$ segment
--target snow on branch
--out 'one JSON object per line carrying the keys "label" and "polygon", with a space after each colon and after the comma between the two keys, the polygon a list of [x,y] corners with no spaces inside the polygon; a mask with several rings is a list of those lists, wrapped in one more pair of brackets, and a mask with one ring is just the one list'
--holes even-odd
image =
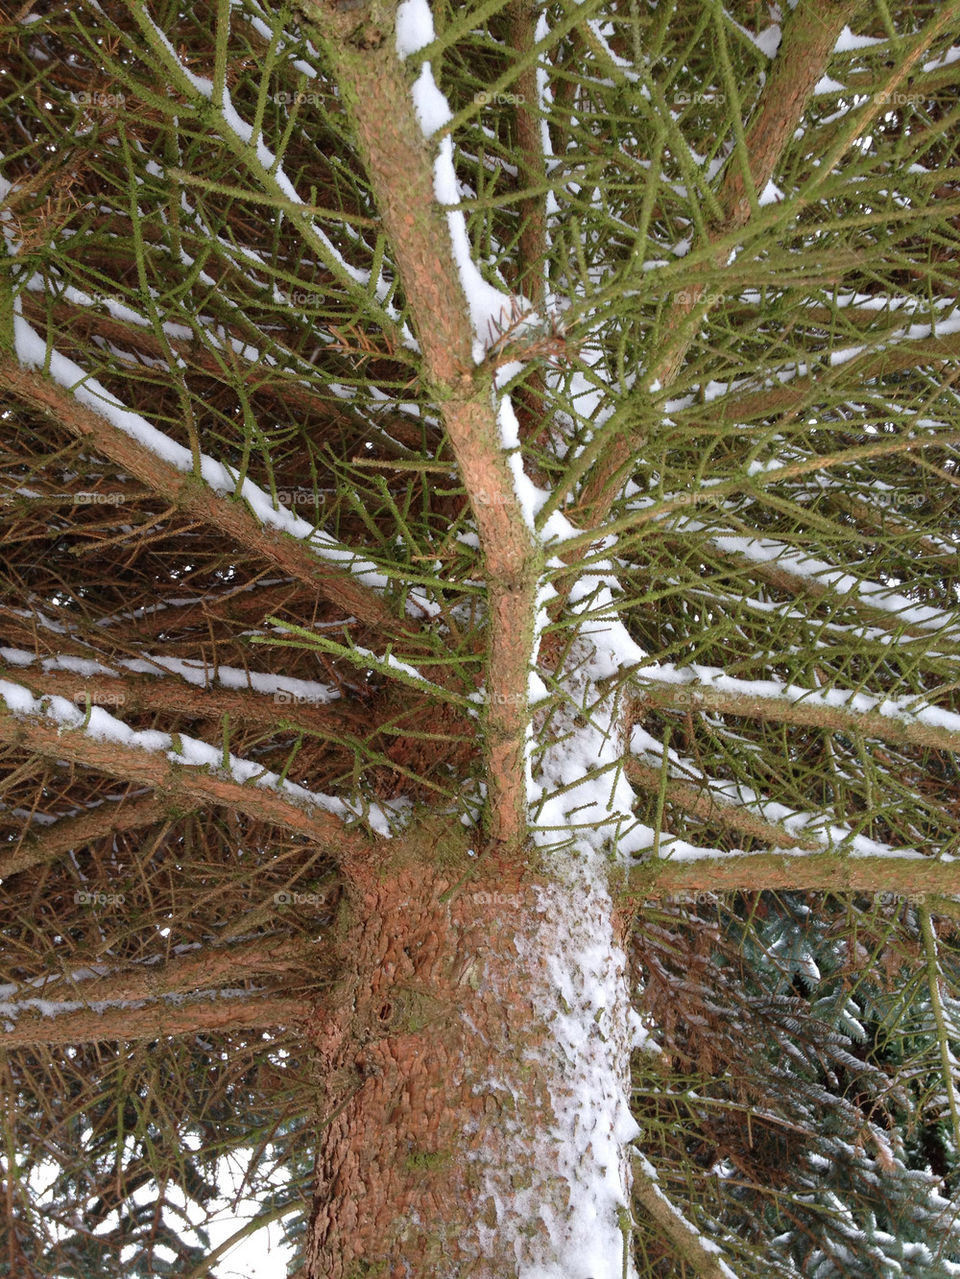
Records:
{"label": "snow on branch", "polygon": [[[824,845],[822,840],[803,839],[781,824],[771,822],[748,808],[712,793],[670,778],[665,783],[665,801],[695,818],[765,842],[772,849],[801,849],[820,852]],[[649,793],[657,793],[665,782],[661,771],[630,757],[624,766],[628,779]]]}
{"label": "snow on branch", "polygon": [[[86,714],[74,703],[59,697],[34,697],[24,685],[0,679],[0,742],[15,743],[47,758],[66,759],[136,783],[149,785],[175,798],[182,795],[190,806],[205,803],[227,806],[258,820],[275,823],[307,836],[339,857],[353,841],[345,829],[345,820],[359,815],[345,801],[310,791],[279,778],[277,774],[197,739],[153,730],[135,730],[100,707],[88,706]],[[383,811],[371,809],[362,815],[379,834],[389,834],[389,825]]]}
{"label": "snow on branch", "polygon": [[216,998],[183,999],[176,997],[153,1003],[122,1001],[88,1008],[80,1004],[39,1005],[24,1012],[15,1023],[8,1018],[18,1009],[0,1003],[0,1047],[8,1049],[112,1041],[130,1042],[141,1039],[161,1039],[201,1032],[220,1032],[281,1027],[306,1020],[310,1013],[310,1006],[305,1000],[278,996],[271,989],[259,994],[240,989],[219,992]]}
{"label": "snow on branch", "polygon": [[190,994],[209,998],[213,991],[236,986],[242,981],[270,976],[278,977],[302,967],[307,954],[304,938],[258,937],[240,944],[192,949],[161,963],[159,955],[119,966],[103,966],[58,974],[47,973],[19,986],[0,986],[0,1018],[14,1019],[23,1011],[35,1011],[48,1018],[76,1010],[80,1006],[88,1009],[149,1001]]}
{"label": "snow on branch", "polygon": [[[22,366],[31,364],[43,368],[46,348],[41,338],[18,315],[18,354],[22,364],[0,357],[0,385],[93,446],[178,509],[219,530],[245,548],[273,562],[282,571],[313,587],[353,616],[376,625],[389,624],[400,628],[374,589],[386,586],[386,579],[370,564],[324,534],[318,539],[314,525],[284,509],[275,509],[270,496],[247,478],[239,490],[228,469],[207,456],[201,459],[203,484],[193,476],[191,452],[121,405],[109,392],[66,357],[52,351],[49,366],[52,382]],[[247,503],[226,500],[235,495]]]}
{"label": "snow on branch", "polygon": [[267,195],[281,202],[305,244],[318,256],[340,285],[368,312],[373,308],[379,324],[398,342],[404,337],[386,300],[389,289],[382,280],[372,281],[369,273],[350,264],[315,222],[313,212],[303,201],[283,169],[280,159],[266,144],[261,129],[244,121],[235,107],[226,82],[216,85],[210,79],[195,74],[183,63],[167,37],[150,16],[143,5],[133,4],[131,11],[154,58],[162,64],[176,88],[193,110],[210,119],[223,141]]}
{"label": "snow on branch", "polygon": [[921,900],[927,896],[960,897],[960,860],[946,856],[936,859],[916,852],[891,850],[888,855],[868,855],[829,853],[788,852],[728,853],[703,849],[701,858],[661,858],[638,864],[631,871],[625,896],[650,900],[695,892],[758,892],[768,890],[810,891],[836,893],[894,894],[908,900]]}
{"label": "snow on branch", "polygon": [[668,1240],[679,1261],[689,1266],[700,1279],[737,1279],[736,1275],[722,1259],[718,1245],[704,1237],[679,1211],[659,1188],[656,1171],[645,1157],[638,1155],[634,1157],[634,1197],[658,1229]]}
{"label": "snow on branch", "polygon": [[[711,545],[724,556],[749,562],[753,575],[795,594],[804,593],[815,597],[840,596],[857,612],[876,624],[901,627],[908,634],[936,633],[946,639],[956,639],[959,634],[955,617],[951,614],[919,603],[889,586],[860,577],[808,555],[790,551],[785,544],[774,539],[727,534],[715,534],[710,539]],[[694,532],[704,527],[697,522],[684,520],[682,526]]]}
{"label": "snow on branch", "polygon": [[929,705],[917,705],[917,699],[885,698],[851,690],[806,688],[770,680],[741,680],[728,676],[718,668],[694,666],[683,668],[651,663],[636,672],[631,680],[645,706],[663,709],[691,708],[733,714],[741,717],[817,727],[829,731],[863,735],[900,744],[926,746],[949,751],[960,751],[960,715]]}
{"label": "snow on branch", "polygon": [[88,697],[93,706],[153,710],[197,716],[224,718],[274,731],[281,721],[322,738],[369,731],[366,713],[338,700],[338,691],[320,682],[220,666],[205,666],[176,658],[147,654],[142,658],[113,662],[120,670],[73,659],[45,659],[39,672],[33,669],[33,654],[0,647],[0,659],[17,668],[19,679],[37,695],[48,694],[63,697],[83,710]]}

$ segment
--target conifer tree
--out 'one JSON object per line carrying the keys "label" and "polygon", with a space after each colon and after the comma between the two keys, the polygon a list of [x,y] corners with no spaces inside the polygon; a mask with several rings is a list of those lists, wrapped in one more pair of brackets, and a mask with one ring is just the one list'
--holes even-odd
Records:
{"label": "conifer tree", "polygon": [[[10,1279],[226,1278],[245,1239],[280,1222],[297,1279],[618,1279],[960,1276],[957,1195],[960,863],[960,467],[958,256],[960,1],[890,6],[883,0],[483,0],[298,0],[4,0],[0,12],[0,1068],[3,1078],[0,1273]],[[230,1165],[259,1209],[222,1243],[209,1230]]]}

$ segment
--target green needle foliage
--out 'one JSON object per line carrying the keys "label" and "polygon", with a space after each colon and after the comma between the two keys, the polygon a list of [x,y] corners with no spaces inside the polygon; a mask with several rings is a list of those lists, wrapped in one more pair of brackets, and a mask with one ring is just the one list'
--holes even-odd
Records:
{"label": "green needle foliage", "polygon": [[[575,830],[584,769],[633,785],[632,804],[603,830],[638,847],[618,886],[645,1046],[634,1058],[636,1144],[666,1196],[740,1279],[946,1279],[959,1274],[960,792],[960,308],[960,4],[726,0],[490,0],[467,6],[432,2],[435,38],[403,63],[410,84],[427,65],[451,107],[447,124],[472,262],[505,299],[475,371],[511,395],[551,600],[535,661],[548,697],[532,713],[531,773],[613,698],[622,731],[615,762],[577,759],[555,789]],[[491,767],[484,726],[503,673],[490,668],[489,551],[477,535],[485,508],[517,497],[467,483],[385,213],[322,15],[356,9],[353,52],[393,39],[394,6],[157,0],[4,1],[0,29],[0,680],[85,711],[84,723],[30,738],[0,700],[0,1072],[3,1078],[0,1276],[48,1279],[230,1275],[208,1227],[226,1164],[240,1165],[259,1228],[282,1221],[295,1268],[304,1262],[318,1079],[300,1028],[337,979],[338,833],[316,840],[292,784],[329,800],[321,819],[360,839],[440,814],[481,844],[490,828]],[[721,1273],[705,1248],[691,1255],[638,1193],[631,1263],[642,1278]],[[615,617],[646,656],[590,686],[575,674]],[[104,733],[103,711],[135,731],[168,734],[156,778],[129,762],[134,742]]]}

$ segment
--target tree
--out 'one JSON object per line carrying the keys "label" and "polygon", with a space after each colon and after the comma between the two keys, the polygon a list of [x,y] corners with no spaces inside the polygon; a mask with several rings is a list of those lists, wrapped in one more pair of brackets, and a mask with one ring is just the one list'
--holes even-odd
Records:
{"label": "tree", "polygon": [[3,932],[4,1275],[218,1274],[201,1222],[222,1158],[246,1150],[263,1222],[285,1218],[303,1279],[372,1275],[617,1279],[622,1275],[957,1275],[960,1239],[950,1205],[957,1165],[958,694],[957,89],[960,4],[728,0],[442,3],[376,0],[36,3],[7,11],[3,35],[0,326],[4,578],[0,612],[0,926]]}

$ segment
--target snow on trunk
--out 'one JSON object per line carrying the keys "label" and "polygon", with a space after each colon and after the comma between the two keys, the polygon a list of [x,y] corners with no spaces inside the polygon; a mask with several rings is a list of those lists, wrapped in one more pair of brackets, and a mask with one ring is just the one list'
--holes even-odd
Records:
{"label": "snow on trunk", "polygon": [[628,1109],[630,1020],[623,958],[606,889],[576,870],[562,878],[525,872],[483,856],[464,880],[462,859],[438,872],[437,846],[463,842],[460,834],[449,831],[392,867],[355,868],[348,897],[343,952],[351,973],[312,1030],[319,1059],[323,1108],[308,1273],[330,1279],[369,1273],[451,1279],[623,1279],[627,1244],[628,1179],[624,1147],[637,1131]]}

